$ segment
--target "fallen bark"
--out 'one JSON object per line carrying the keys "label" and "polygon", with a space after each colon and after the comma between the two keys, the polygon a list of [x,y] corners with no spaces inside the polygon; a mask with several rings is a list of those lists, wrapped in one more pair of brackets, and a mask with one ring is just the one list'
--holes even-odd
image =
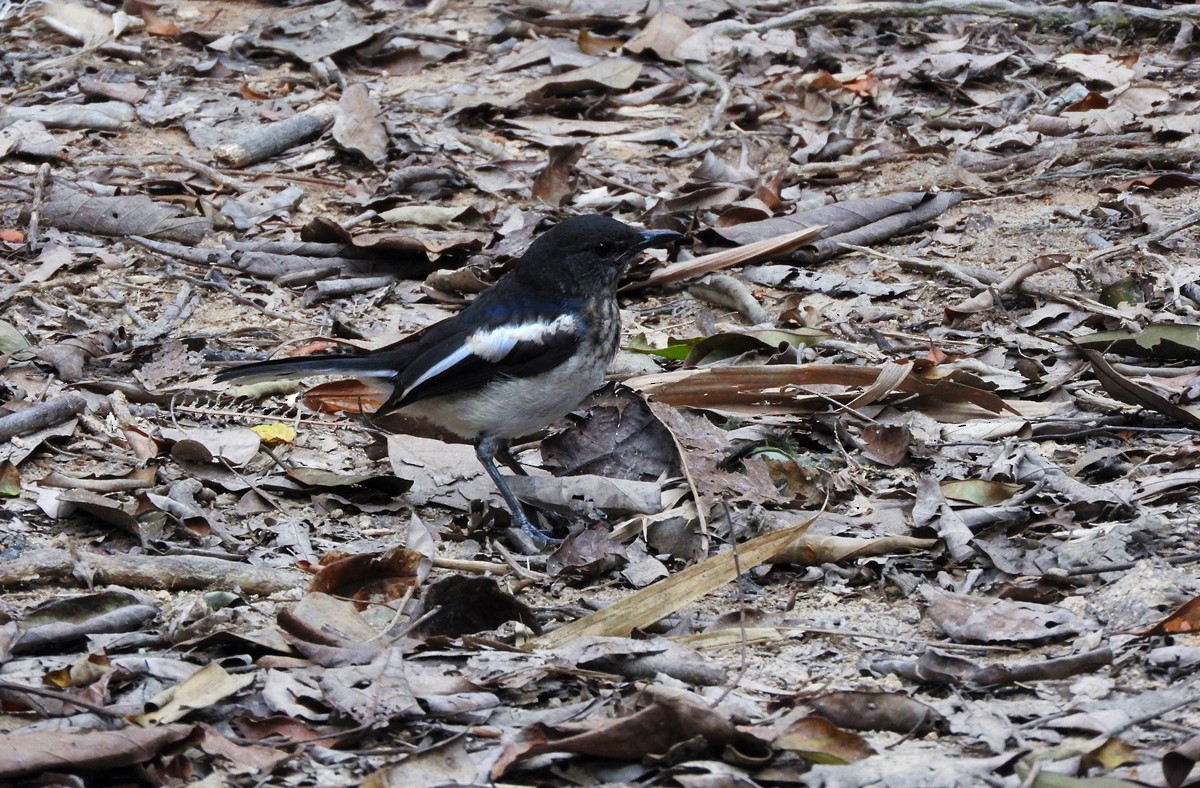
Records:
{"label": "fallen bark", "polygon": [[72,392],[6,416],[0,418],[0,442],[6,442],[17,436],[34,432],[56,425],[82,412],[86,405],[86,400],[82,395]]}
{"label": "fallen bark", "polygon": [[75,553],[59,549],[37,549],[22,553],[19,557],[0,563],[0,587],[5,589],[33,584],[64,583],[74,580],[80,584],[85,580],[91,585],[117,585],[125,587],[165,590],[193,590],[212,589],[235,590],[252,595],[267,595],[304,586],[308,579],[298,571],[289,571],[201,556],[160,556],[123,554]]}

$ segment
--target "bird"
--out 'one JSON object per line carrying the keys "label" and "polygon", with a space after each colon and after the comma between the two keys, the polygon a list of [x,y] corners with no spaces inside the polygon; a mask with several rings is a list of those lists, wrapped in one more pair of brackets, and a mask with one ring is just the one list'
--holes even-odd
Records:
{"label": "bird", "polygon": [[616,294],[619,277],[641,250],[667,245],[682,235],[670,230],[641,230],[610,217],[593,213],[562,220],[537,237],[505,276],[474,299],[464,310],[389,345],[360,354],[330,354],[271,359],[228,368],[216,374],[216,382],[332,376],[370,378],[391,384],[391,393],[370,419],[394,412],[416,416],[473,443],[478,460],[499,491],[514,520],[539,550],[559,542],[531,523],[495,464],[497,459],[517,474],[526,474],[509,450],[512,440],[535,433],[566,415],[601,385],[620,341],[620,317]]}

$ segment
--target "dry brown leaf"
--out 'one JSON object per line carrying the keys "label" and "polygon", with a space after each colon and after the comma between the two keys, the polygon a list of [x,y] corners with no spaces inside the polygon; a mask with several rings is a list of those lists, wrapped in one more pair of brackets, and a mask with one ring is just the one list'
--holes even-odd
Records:
{"label": "dry brown leaf", "polygon": [[1150,389],[1135,382],[1117,372],[1103,357],[1101,353],[1087,349],[1080,349],[1080,353],[1090,362],[1097,377],[1105,391],[1120,402],[1155,411],[1193,429],[1200,428],[1200,417],[1176,405]]}
{"label": "dry brown leaf", "polygon": [[[643,376],[626,380],[625,384],[642,392],[657,401],[680,407],[692,407],[753,414],[785,414],[809,411],[812,407],[803,401],[804,387],[820,385],[871,387],[879,378],[882,368],[831,364],[719,367]],[[950,380],[931,380],[911,373],[903,382],[893,388],[938,402],[967,403],[994,414],[1003,411],[1016,412],[995,393]],[[828,410],[829,396],[821,397],[825,405],[815,410]]]}
{"label": "dry brown leaf", "polygon": [[737,265],[762,262],[787,254],[816,237],[824,230],[824,226],[815,226],[772,238],[670,265],[656,270],[644,281],[631,283],[621,288],[622,293],[658,285],[690,279]]}
{"label": "dry brown leaf", "polygon": [[206,708],[254,683],[257,676],[253,673],[231,675],[215,662],[210,662],[198,670],[182,683],[159,694],[151,702],[151,710],[132,716],[131,720],[143,726],[158,725],[178,721],[192,711]]}
{"label": "dry brown leaf", "polygon": [[804,535],[771,559],[768,563],[816,566],[827,563],[834,563],[855,558],[883,555],[908,550],[930,550],[940,542],[936,539],[923,539],[905,536],[895,536],[866,539],[832,536]]}
{"label": "dry brown leaf", "polygon": [[8,779],[36,773],[60,773],[93,770],[117,769],[144,762],[156,757],[169,746],[190,736],[196,728],[190,724],[171,724],[144,728],[129,727],[119,730],[68,731],[41,730],[24,734],[8,734],[8,746],[0,749],[0,776]]}

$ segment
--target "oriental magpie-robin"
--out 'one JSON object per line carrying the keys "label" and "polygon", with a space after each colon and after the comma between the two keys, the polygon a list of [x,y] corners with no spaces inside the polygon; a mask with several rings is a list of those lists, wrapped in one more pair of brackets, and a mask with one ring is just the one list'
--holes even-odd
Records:
{"label": "oriental magpie-robin", "polygon": [[672,231],[641,231],[606,216],[590,215],[565,220],[537,238],[506,277],[477,297],[464,311],[383,348],[360,355],[322,355],[271,360],[226,369],[216,376],[217,381],[251,378],[272,379],[318,375],[379,378],[393,385],[391,395],[374,415],[401,410],[474,442],[478,459],[499,490],[518,525],[542,548],[551,540],[528,520],[495,464],[497,458],[517,473],[525,473],[507,450],[512,439],[538,431],[569,412],[603,383],[604,374],[619,345],[620,321],[616,293],[618,278],[637,252],[681,237]]}

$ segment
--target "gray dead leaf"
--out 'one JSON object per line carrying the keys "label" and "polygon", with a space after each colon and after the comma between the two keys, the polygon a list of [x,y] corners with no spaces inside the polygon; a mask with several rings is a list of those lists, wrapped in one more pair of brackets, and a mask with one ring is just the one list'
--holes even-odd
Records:
{"label": "gray dead leaf", "polygon": [[269,218],[280,216],[287,217],[289,213],[298,207],[305,194],[304,189],[297,186],[291,186],[276,193],[260,192],[226,200],[222,205],[220,214],[230,220],[234,227],[240,230],[246,230]]}
{"label": "gray dead leaf", "polygon": [[246,464],[256,455],[261,444],[261,439],[257,433],[248,428],[202,428],[183,430],[172,428],[164,428],[160,434],[164,439],[176,442],[171,454],[176,458],[194,462],[212,462],[218,459],[236,467]]}
{"label": "gray dead leaf", "polygon": [[574,136],[578,135],[601,136],[628,132],[628,124],[623,122],[582,119],[567,119],[541,115],[513,118],[505,121],[510,125],[544,135],[561,136]]}
{"label": "gray dead leaf", "polygon": [[557,580],[591,582],[599,579],[626,561],[626,550],[624,545],[614,539],[603,526],[591,526],[566,538],[546,560],[546,573]]}
{"label": "gray dead leaf", "polygon": [[[17,466],[36,451],[48,440],[52,438],[67,438],[74,434],[78,423],[77,419],[71,418],[37,431],[13,437],[8,441],[0,444],[0,461],[7,461]],[[57,516],[46,512],[51,516]]]}
{"label": "gray dead leaf", "polygon": [[379,119],[380,108],[364,83],[354,83],[346,88],[337,106],[332,132],[335,142],[346,151],[360,156],[378,167],[387,160],[388,134]]}
{"label": "gray dead leaf", "polygon": [[46,126],[35,120],[18,120],[0,129],[0,159],[13,154],[38,159],[54,159],[66,162],[70,157],[70,153],[66,145],[48,132]]}
{"label": "gray dead leaf", "polygon": [[947,727],[945,718],[935,709],[900,692],[848,691],[831,691],[812,697],[804,698],[804,702],[824,717],[840,727],[856,730],[892,731],[897,733],[922,735],[937,730],[945,731]]}
{"label": "gray dead leaf", "polygon": [[743,276],[751,282],[776,287],[838,295],[867,295],[875,297],[893,297],[920,287],[920,283],[887,283],[876,280],[848,276],[833,272],[812,271],[789,265],[765,265],[743,268]]}
{"label": "gray dead leaf", "polygon": [[993,753],[999,754],[1007,751],[1007,742],[1016,732],[1015,726],[1007,716],[991,709],[988,702],[971,702],[965,713],[952,715],[950,719],[950,731],[955,734],[966,735],[983,744]]}
{"label": "gray dead leaf", "polygon": [[384,786],[408,786],[412,788],[431,788],[438,785],[467,785],[480,783],[479,770],[467,748],[465,737],[452,737],[446,743],[424,748],[398,762],[386,766],[368,774],[362,784]]}
{"label": "gray dead leaf", "polygon": [[683,62],[673,54],[681,43],[692,35],[693,31],[684,19],[671,13],[659,12],[650,20],[642,30],[625,44],[624,50],[636,54],[650,51],[666,62]]}
{"label": "gray dead leaf", "polygon": [[1175,671],[1186,670],[1200,663],[1200,646],[1167,646],[1151,650],[1146,657],[1147,664],[1157,669]]}
{"label": "gray dead leaf", "polygon": [[627,564],[621,571],[621,575],[633,588],[643,588],[658,580],[669,577],[669,571],[664,563],[654,556],[649,554],[642,539],[637,539],[626,547]]}
{"label": "gray dead leaf", "polygon": [[835,788],[839,786],[887,786],[891,788],[928,788],[932,786],[962,786],[981,785],[990,781],[995,771],[1011,764],[1013,754],[1007,753],[989,758],[953,758],[937,755],[923,749],[904,752],[894,750],[849,764],[826,765],[816,764],[804,776],[804,784],[812,788]]}
{"label": "gray dead leaf", "polygon": [[1167,709],[1181,705],[1195,705],[1196,699],[1195,678],[1185,681],[1178,681],[1161,689],[1152,689],[1130,694],[1116,693],[1099,700],[1085,700],[1072,705],[1077,713],[1047,721],[1046,726],[1061,730],[1081,730],[1104,733],[1127,726],[1131,720],[1157,716]]}
{"label": "gray dead leaf", "polygon": [[821,260],[842,253],[841,243],[868,245],[890,238],[935,218],[962,200],[963,194],[952,192],[933,194],[922,192],[902,192],[883,196],[850,200],[780,217],[711,230],[722,238],[737,244],[746,244],[787,234],[807,227],[826,225],[819,239],[798,249],[793,255],[795,259],[807,262]]}
{"label": "gray dead leaf", "polygon": [[[148,517],[137,517],[126,507],[115,500],[91,491],[80,489],[59,491],[55,496],[43,495],[40,503],[45,508],[51,508],[57,512],[60,517],[69,515],[78,510],[86,513],[139,539],[142,543],[162,537],[162,520]],[[52,496],[53,504],[49,504]]]}
{"label": "gray dead leaf", "polygon": [[947,503],[938,481],[929,476],[924,476],[918,484],[912,515],[914,528],[932,528],[944,542],[952,558],[959,563],[970,560],[976,553],[972,545],[973,535],[956,511]]}
{"label": "gray dead leaf", "polygon": [[1095,622],[1085,620],[1067,609],[1055,606],[997,599],[990,599],[946,592],[927,586],[921,590],[930,605],[927,611],[928,617],[954,641],[986,643],[1007,642],[1041,642],[1075,636],[1096,627]]}
{"label": "gray dead leaf", "polygon": [[414,482],[405,499],[414,506],[433,504],[448,506],[459,511],[467,511],[474,500],[498,500],[494,485],[483,470],[471,446],[464,444],[447,444],[437,440],[399,434],[387,436],[388,457],[395,475],[404,479],[410,479]]}
{"label": "gray dead leaf", "polygon": [[96,633],[130,632],[140,628],[159,613],[159,605],[151,597],[123,590],[73,596],[39,605],[21,616],[16,640],[12,647],[13,653],[22,654],[38,653],[52,647],[62,647]]}
{"label": "gray dead leaf", "polygon": [[670,433],[656,418],[640,395],[624,387],[606,388],[593,394],[579,408],[587,414],[584,422],[548,437],[542,444],[541,452],[545,463],[565,475],[591,473],[613,478],[648,480],[679,475],[676,449]]}
{"label": "gray dead leaf", "polygon": [[241,37],[245,48],[257,48],[280,52],[311,64],[366,43],[374,37],[391,29],[391,25],[386,23],[367,24],[353,6],[335,1],[306,7],[288,9],[259,17],[262,21]]}
{"label": "gray dead leaf", "polygon": [[267,708],[290,717],[311,722],[323,722],[329,720],[332,714],[318,710],[325,707],[321,690],[317,687],[315,677],[284,670],[267,670],[263,682],[262,696]]}
{"label": "gray dead leaf", "polygon": [[50,106],[6,107],[0,108],[0,129],[19,121],[32,121],[40,124],[46,128],[118,131],[135,119],[136,115],[133,107],[127,103],[114,101],[81,105],[58,105]]}
{"label": "gray dead leaf", "polygon": [[[208,454],[201,451],[201,457],[193,458],[182,456],[172,457],[187,476],[197,478],[210,486],[218,487],[230,492],[244,492],[268,480],[252,475],[248,477],[244,473],[202,458]],[[299,491],[301,486],[281,474],[269,478],[275,482],[270,488],[274,491]]]}
{"label": "gray dead leaf", "polygon": [[1125,85],[1131,82],[1137,74],[1136,70],[1108,54],[1088,54],[1077,52],[1072,52],[1058,56],[1054,62],[1060,66],[1078,74],[1090,81],[1101,82],[1115,87]]}
{"label": "gray dead leaf", "polygon": [[595,62],[596,58],[583,54],[576,42],[560,38],[539,38],[517,45],[512,52],[498,60],[492,68],[494,73],[502,73],[522,69],[548,60],[552,66],[559,67],[565,66],[576,67],[587,65]]}
{"label": "gray dead leaf", "polygon": [[201,216],[185,216],[177,206],[154,201],[143,195],[117,196],[98,196],[56,188],[53,197],[42,206],[46,224],[60,229],[114,237],[141,236],[193,245],[199,243],[212,229],[211,219]]}
{"label": "gray dead leaf", "polygon": [[703,686],[715,686],[724,680],[725,669],[710,663],[696,650],[663,638],[644,640],[616,637],[585,636],[551,652],[556,660],[577,668],[607,671],[628,677],[650,680],[660,673],[685,681]]}
{"label": "gray dead leaf", "polygon": [[[1013,454],[998,460],[992,467],[1014,479],[1043,481],[1047,490],[1064,495],[1071,506],[1086,513],[1111,505],[1128,506],[1129,496],[1118,494],[1114,488],[1118,483],[1102,484],[1089,484],[1069,475],[1061,468],[1040,455],[1035,449],[1029,446],[1021,446]],[[1123,480],[1117,481],[1126,485],[1132,494],[1134,483]],[[998,477],[993,473],[992,478]]]}
{"label": "gray dead leaf", "polygon": [[[1132,568],[1123,572],[1088,596],[1089,610],[1102,617],[1108,629],[1115,632],[1131,632],[1152,626],[1168,612],[1200,593],[1200,579],[1190,567],[1174,567],[1152,558],[1140,561]],[[1149,535],[1142,528],[1127,533],[1132,542],[1145,544],[1168,539],[1173,527],[1169,522],[1161,522],[1158,535]],[[1106,557],[1101,554],[1093,558],[1092,565],[1104,565]]]}
{"label": "gray dead leaf", "polygon": [[112,352],[115,343],[111,335],[102,333],[89,333],[67,337],[56,343],[40,346],[36,353],[39,359],[53,365],[60,379],[67,382],[74,382],[83,378],[85,365],[91,360]]}
{"label": "gray dead leaf", "polygon": [[375,726],[388,724],[399,718],[410,717],[424,713],[409,687],[400,648],[392,648],[384,651],[368,665],[326,669],[318,675],[317,682],[323,693],[325,702],[361,724]]}
{"label": "gray dead leaf", "polygon": [[511,488],[518,498],[551,509],[591,516],[598,510],[607,514],[653,514],[662,510],[662,486],[655,482],[642,482],[588,475],[562,477],[514,477],[508,480]]}

